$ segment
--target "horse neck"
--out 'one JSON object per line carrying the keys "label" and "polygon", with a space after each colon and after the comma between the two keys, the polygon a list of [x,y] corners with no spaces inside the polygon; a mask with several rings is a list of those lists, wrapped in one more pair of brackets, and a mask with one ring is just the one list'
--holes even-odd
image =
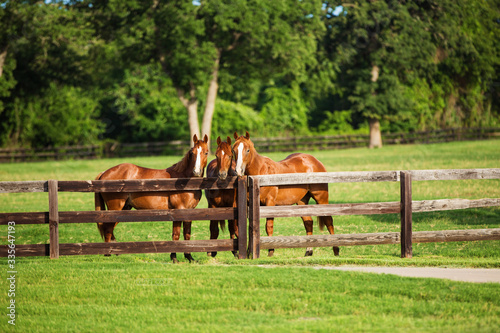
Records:
{"label": "horse neck", "polygon": [[255,149],[256,148],[252,148],[251,151],[251,157],[246,167],[246,172],[244,172],[248,175],[257,175],[261,174],[260,171],[262,169],[262,165],[266,163],[269,159],[259,154],[258,153]]}
{"label": "horse neck", "polygon": [[236,163],[233,159],[231,162],[231,165],[228,171],[228,175],[233,176],[237,176],[236,169]]}
{"label": "horse neck", "polygon": [[195,161],[193,161],[189,158],[190,154],[189,150],[185,155],[182,160],[167,169],[167,170],[170,174],[172,178],[190,178],[194,176],[193,173],[194,165]]}

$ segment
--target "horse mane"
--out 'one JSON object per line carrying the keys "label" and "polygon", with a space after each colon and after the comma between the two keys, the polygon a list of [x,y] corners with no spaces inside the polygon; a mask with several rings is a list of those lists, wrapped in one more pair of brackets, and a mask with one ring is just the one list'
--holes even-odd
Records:
{"label": "horse mane", "polygon": [[186,170],[189,165],[189,160],[191,150],[192,152],[192,147],[184,156],[181,161],[178,162],[170,167],[169,169],[173,170],[175,172],[182,173]]}

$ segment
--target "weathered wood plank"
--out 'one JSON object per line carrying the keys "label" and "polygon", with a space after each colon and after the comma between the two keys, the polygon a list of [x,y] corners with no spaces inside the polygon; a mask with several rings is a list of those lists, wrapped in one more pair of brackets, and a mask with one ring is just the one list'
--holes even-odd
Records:
{"label": "weathered wood plank", "polygon": [[[237,251],[237,240],[227,239],[219,239],[217,240],[200,240],[178,241],[128,242],[94,243],[79,243],[59,244],[60,255],[84,255],[109,254],[155,253],[188,252]],[[49,244],[30,244],[26,245],[16,245],[16,256],[45,256],[49,255]],[[7,245],[0,245],[0,257],[7,257]]]}
{"label": "weathered wood plank", "polygon": [[419,181],[442,180],[455,180],[478,179],[500,179],[500,168],[488,168],[486,169],[457,169],[435,170],[413,170],[409,172],[411,172],[413,181]]}
{"label": "weathered wood plank", "polygon": [[[15,249],[15,253],[16,257],[37,256],[50,256],[50,244],[16,244]],[[8,257],[8,245],[0,245],[0,257]]]}
{"label": "weathered wood plank", "polygon": [[[201,240],[179,241],[104,243],[90,243],[60,244],[60,255],[107,254],[140,253],[188,252],[235,251],[238,247],[237,240],[224,239],[226,240]],[[398,232],[390,232],[386,233],[348,234],[301,236],[283,236],[261,237],[260,249],[283,248],[320,247],[366,245],[391,244],[400,244],[400,236]],[[413,232],[412,237],[413,243],[469,241],[500,240],[500,228],[480,229]],[[23,244],[16,246],[16,256],[49,256],[49,244]],[[0,257],[7,257],[8,245],[0,245]]]}
{"label": "weathered wood plank", "polygon": [[[77,181],[59,181],[59,191],[82,192],[126,192],[153,191],[182,190],[213,189],[230,189],[236,187],[237,177],[232,177],[221,183],[217,178],[193,178],[171,179],[129,180],[99,180]],[[262,186],[325,183],[364,182],[399,181],[399,171],[388,171],[362,172],[338,172],[285,174],[257,176]],[[412,170],[413,181],[436,180],[481,179],[500,179],[500,168],[491,168],[487,169],[462,169],[440,170]],[[20,182],[0,182],[0,193],[33,192],[48,192],[48,181],[22,181]]]}
{"label": "weathered wood plank", "polygon": [[400,193],[401,211],[400,215],[401,227],[401,258],[412,258],[412,175],[410,172],[402,171],[400,175]]}
{"label": "weathered wood plank", "polygon": [[445,199],[435,200],[413,201],[412,204],[412,212],[427,212],[436,211],[453,210],[475,208],[479,208],[496,206],[500,206],[500,198],[490,199],[489,197],[484,199],[469,200],[467,199]]}
{"label": "weathered wood plank", "polygon": [[58,200],[58,190],[57,192],[58,184],[58,180],[49,180],[48,183],[49,207],[49,228],[50,250],[50,259],[59,259],[59,223]]}
{"label": "weathered wood plank", "polygon": [[[341,204],[318,205],[298,206],[264,206],[260,207],[260,218],[275,217],[289,217],[312,216],[328,216],[351,215],[393,214],[400,213],[400,202],[381,202],[379,203],[363,203]],[[461,209],[480,208],[495,206],[500,206],[500,199],[478,199],[474,200],[460,199],[444,199],[436,200],[412,201],[412,212],[424,212]]]}
{"label": "weathered wood plank", "polygon": [[[107,222],[130,222],[153,221],[173,221],[196,220],[209,220],[213,219],[220,220],[236,219],[237,213],[237,209],[229,207],[227,208],[215,208],[173,210],[141,210],[119,211],[67,211],[59,212],[59,223],[84,223]],[[7,225],[9,221],[14,221],[18,224],[49,224],[49,212],[28,212],[26,213],[0,213],[0,225]]]}
{"label": "weathered wood plank", "polygon": [[16,225],[21,224],[49,224],[49,212],[20,212],[18,213],[0,213],[0,225],[7,225],[10,220],[16,222]]}
{"label": "weathered wood plank", "polygon": [[252,259],[258,259],[260,255],[260,193],[259,178],[249,177],[249,208],[248,206],[249,214],[249,254]]}
{"label": "weathered wood plank", "polygon": [[264,206],[260,207],[260,218],[277,217],[289,217],[312,216],[328,216],[351,215],[393,214],[400,213],[400,202],[382,202],[380,203],[363,203],[316,205],[318,204],[303,206]]}
{"label": "weathered wood plank", "polygon": [[306,236],[283,236],[261,237],[260,248],[263,249],[286,248],[328,247],[337,246],[371,245],[388,244],[398,244],[400,241],[400,236],[398,232],[393,232],[389,233],[377,233],[355,234],[316,235]]}
{"label": "weathered wood plank", "polygon": [[433,231],[429,231],[413,232],[413,236],[412,238],[414,243],[444,242],[465,241],[473,241],[496,240],[500,240],[500,228],[492,228],[490,229],[478,229],[456,230]]}
{"label": "weathered wood plank", "polygon": [[[365,203],[322,205],[259,207],[264,214],[261,218],[270,217],[301,216],[355,215],[361,215],[395,213],[399,213],[400,202],[388,202],[384,203]],[[172,211],[145,210],[137,211],[76,211],[60,212],[60,223],[84,223],[105,222],[114,222],[118,220],[122,222],[161,221],[172,221],[172,218],[179,221],[189,219],[191,213],[186,210],[174,212],[172,216]],[[459,199],[444,199],[436,200],[412,201],[412,212],[425,212],[488,207],[493,206],[500,206],[500,199],[479,199],[475,200]],[[19,213],[0,213],[0,225],[7,225],[9,221],[14,221],[18,224],[49,224],[49,212],[21,212]],[[218,208],[209,210],[205,209],[196,209],[201,220],[220,219],[234,219],[238,212],[233,208]],[[257,214],[258,210],[254,207],[255,212],[252,214]],[[148,218],[150,214],[155,217]]]}
{"label": "weathered wood plank", "polygon": [[222,183],[218,178],[184,178],[162,179],[113,180],[99,180],[77,181],[59,181],[59,191],[76,192],[132,192],[155,191],[176,191],[189,190],[212,189],[230,189],[235,188],[237,179],[236,177],[231,177]]}
{"label": "weathered wood plank", "polygon": [[96,254],[121,254],[144,253],[164,253],[187,252],[201,252],[224,251],[234,251],[237,247],[237,241],[230,239],[221,239],[217,240],[200,240],[178,241],[135,242],[92,243],[66,244],[61,244],[61,255],[73,255]]}
{"label": "weathered wood plank", "polygon": [[8,181],[2,181],[0,184],[0,193],[12,193],[35,192],[48,192],[48,181],[14,181],[16,182]]}
{"label": "weathered wood plank", "polygon": [[337,183],[360,182],[368,182],[399,181],[399,175],[397,171],[384,171],[366,172],[362,171],[360,172],[329,172],[307,173],[281,174],[256,176],[259,180],[260,186],[283,185],[309,184],[324,183]]}
{"label": "weathered wood plank", "polygon": [[[286,248],[323,247],[342,246],[369,245],[392,244],[400,244],[400,234],[397,232],[388,232],[385,233],[347,234],[323,235],[301,236],[283,236],[261,237],[261,249]],[[412,232],[412,243],[439,242],[470,241],[500,240],[500,227],[493,229],[481,229],[457,230]]]}
{"label": "weathered wood plank", "polygon": [[238,223],[238,255],[239,259],[246,259],[247,255],[247,177],[238,177],[237,199]]}
{"label": "weathered wood plank", "polygon": [[174,221],[197,220],[221,220],[236,219],[237,213],[237,209],[230,207],[225,208],[214,208],[192,209],[147,210],[113,211],[89,211],[67,212],[60,212],[60,223],[82,223],[105,222],[130,222],[153,221]]}

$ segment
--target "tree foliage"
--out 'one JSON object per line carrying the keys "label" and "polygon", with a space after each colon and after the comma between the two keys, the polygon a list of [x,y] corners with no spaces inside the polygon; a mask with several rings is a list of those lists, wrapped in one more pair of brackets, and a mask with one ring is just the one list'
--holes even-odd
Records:
{"label": "tree foliage", "polygon": [[13,1],[0,1],[0,142],[2,146],[31,146],[84,144],[106,139],[137,142],[188,139],[194,129],[187,123],[205,124],[209,135],[225,137],[235,131],[249,130],[261,136],[296,135],[312,133],[345,133],[359,130],[366,131],[369,119],[380,119],[383,131],[402,131],[465,126],[498,126],[500,117],[500,106],[496,102],[500,97],[500,5],[495,0],[427,0],[397,1],[235,0],[187,1],[93,0]]}

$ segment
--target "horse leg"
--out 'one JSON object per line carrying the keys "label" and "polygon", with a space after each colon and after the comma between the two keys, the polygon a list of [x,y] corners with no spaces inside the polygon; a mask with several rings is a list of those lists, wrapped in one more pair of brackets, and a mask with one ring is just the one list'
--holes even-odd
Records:
{"label": "horse leg", "polygon": [[[302,218],[304,226],[306,230],[306,233],[308,236],[313,234],[313,221],[312,217],[308,216],[304,216],[300,218]],[[309,201],[310,197],[310,195],[308,194],[298,202],[296,203],[299,205],[307,205]],[[305,256],[312,256],[313,254],[313,248],[309,246],[306,250]]]}
{"label": "horse leg", "polygon": [[[228,227],[230,235],[230,238],[234,240],[236,236],[237,238],[238,236],[238,225],[237,227],[238,220],[228,220]],[[237,251],[232,251],[233,254],[235,258],[238,258],[238,254]]]}
{"label": "horse leg", "polygon": [[[173,221],[172,240],[174,241],[178,241],[180,237],[180,233],[182,222],[178,221]],[[177,256],[176,258],[176,253],[171,253],[170,257],[173,263],[178,263]]]}
{"label": "horse leg", "polygon": [[[114,235],[114,228],[117,226],[118,222],[109,222],[105,223],[98,223],[98,228],[102,237],[106,243],[111,242],[116,242],[116,239]],[[106,203],[108,210],[130,210],[131,208],[127,203],[126,197],[110,198],[103,194],[103,199]],[[105,256],[112,256],[109,254],[105,254]]]}
{"label": "horse leg", "polygon": [[[210,223],[210,239],[217,239],[219,235],[219,221],[215,220],[211,220]],[[217,256],[217,252],[213,251],[214,252],[207,252],[207,255],[213,257]]]}
{"label": "horse leg", "polygon": [[[273,234],[273,230],[274,218],[267,218],[266,221],[266,232],[268,236],[272,236]],[[272,257],[274,254],[274,249],[269,249],[268,252],[268,257]]]}
{"label": "horse leg", "polygon": [[[98,227],[103,238],[105,242],[105,243],[112,242],[116,242],[116,239],[113,232],[118,222],[109,222],[107,223],[100,223],[99,222]],[[108,253],[106,256],[110,256]]]}
{"label": "horse leg", "polygon": [[[328,188],[328,184],[319,184],[315,190],[311,192],[312,196],[317,204],[329,204]],[[320,230],[322,230],[325,225],[332,236],[334,233],[333,218],[330,216],[318,216]],[[335,256],[339,256],[339,247],[333,245],[333,251]]]}
{"label": "horse leg", "polygon": [[[191,236],[191,230],[192,222],[190,221],[183,221],[183,230],[184,240],[190,240]],[[191,262],[195,262],[194,258],[192,257],[191,253],[186,252],[185,254],[184,252],[184,256],[191,264]]]}

